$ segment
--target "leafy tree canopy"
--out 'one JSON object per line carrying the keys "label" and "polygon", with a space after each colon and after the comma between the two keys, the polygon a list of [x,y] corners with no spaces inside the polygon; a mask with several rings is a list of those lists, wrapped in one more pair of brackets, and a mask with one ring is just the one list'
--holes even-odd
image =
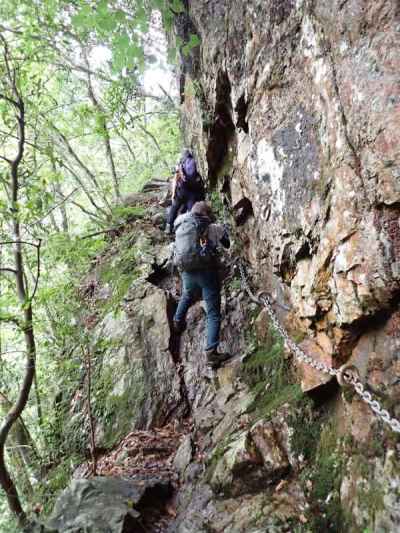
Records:
{"label": "leafy tree canopy", "polygon": [[[182,1],[148,0],[3,0],[0,4],[0,395],[5,417],[9,406],[19,398],[26,370],[34,368],[33,383],[22,417],[30,443],[22,445],[36,452],[22,463],[13,449],[18,449],[18,440],[5,451],[4,441],[16,438],[11,427],[0,433],[0,472],[3,455],[22,506],[28,509],[35,498],[47,503],[68,480],[70,460],[63,444],[62,415],[53,409],[61,383],[66,392],[60,405],[68,412],[68,405],[84,371],[82,356],[89,339],[75,325],[79,311],[76,288],[95,256],[102,253],[106,246],[104,231],[119,221],[122,213],[121,200],[126,193],[139,190],[151,178],[167,178],[180,152],[179,112],[174,92],[165,87],[157,91],[144,85],[144,74],[156,55],[165,52],[166,45],[161,24],[170,29],[174,14],[183,12]],[[133,279],[122,259],[120,279],[109,278],[114,297],[121,297]],[[52,464],[47,482],[42,484],[38,473],[47,462]],[[4,514],[0,527],[2,531],[12,531],[10,517]],[[185,45],[188,49],[199,44],[194,35]],[[93,232],[99,236],[82,240],[82,235]],[[32,335],[31,344],[26,346],[26,331]],[[37,480],[35,491],[29,482],[33,478]],[[1,510],[6,502],[0,498]]]}

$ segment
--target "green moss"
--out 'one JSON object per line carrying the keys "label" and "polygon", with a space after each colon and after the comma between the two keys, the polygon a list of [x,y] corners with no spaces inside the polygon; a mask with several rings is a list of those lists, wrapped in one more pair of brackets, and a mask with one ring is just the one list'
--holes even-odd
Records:
{"label": "green moss", "polygon": [[318,499],[325,499],[335,486],[335,481],[337,478],[337,472],[339,465],[338,455],[336,451],[336,433],[333,425],[329,424],[322,430],[318,446],[316,466],[317,467],[313,477],[313,496]]}
{"label": "green moss", "polygon": [[268,419],[272,417],[277,410],[283,405],[288,403],[293,404],[302,396],[302,392],[300,386],[296,384],[289,384],[281,388],[270,391],[269,390],[258,396],[254,404],[255,413],[258,418]]}
{"label": "green moss", "polygon": [[375,464],[374,457],[369,453],[364,452],[369,446],[359,446],[357,450],[353,450],[352,464],[355,474],[360,476],[361,480],[357,485],[357,498],[360,504],[360,507],[366,511],[366,514],[370,523],[374,520],[375,514],[381,511],[385,508],[384,503],[384,494],[385,492],[382,483],[377,482],[375,479]]}
{"label": "green moss", "polygon": [[224,176],[231,175],[233,170],[233,164],[235,157],[236,154],[234,149],[230,146],[228,146],[228,149],[224,159],[220,168],[217,175],[217,180],[224,177]]}
{"label": "green moss", "polygon": [[298,330],[294,330],[296,331],[292,331],[291,334],[292,339],[296,344],[300,344],[307,336],[307,335],[304,331]]}
{"label": "green moss", "polygon": [[133,221],[133,220],[138,219],[144,218],[146,211],[144,207],[140,206],[127,206],[119,205],[112,208],[112,221],[115,223],[121,224]]}
{"label": "green moss", "polygon": [[[98,378],[94,380],[93,401],[92,409],[95,417],[104,429],[104,439],[102,446],[109,447],[113,446],[119,439],[130,431],[135,417],[139,413],[139,409],[144,397],[144,384],[141,363],[138,359],[134,364],[123,363],[100,368],[97,374]],[[120,392],[115,390],[116,382],[115,375],[124,380]]]}
{"label": "green moss", "polygon": [[244,363],[242,371],[242,376],[247,384],[251,387],[261,388],[264,383],[264,390],[268,383],[268,387],[278,388],[285,384],[289,383],[288,377],[289,373],[288,362],[284,359],[283,346],[283,342],[271,326],[263,345],[258,345],[254,354]]}
{"label": "green moss", "polygon": [[211,192],[210,197],[210,202],[214,213],[217,219],[219,220],[223,218],[223,205],[221,195],[215,190]]}
{"label": "green moss", "polygon": [[111,295],[106,301],[98,303],[97,307],[101,312],[103,316],[111,310],[117,311],[122,299],[137,276],[136,268],[137,264],[136,258],[138,253],[146,253],[145,246],[139,250],[132,235],[127,234],[119,238],[118,247],[110,257],[106,258],[98,268],[99,277],[102,284],[108,284],[111,290]]}
{"label": "green moss", "polygon": [[301,456],[308,462],[314,459],[316,453],[321,432],[321,421],[319,415],[313,411],[313,403],[311,399],[303,395],[297,402],[288,418],[288,424],[293,430],[291,441],[292,450],[297,457]]}
{"label": "green moss", "polygon": [[206,98],[201,84],[198,80],[189,79],[186,80],[185,87],[185,95],[188,100],[195,98],[199,105],[199,109],[201,114],[202,126],[204,131],[207,131],[211,126],[213,122],[213,114],[209,108],[208,103]]}
{"label": "green moss", "polygon": [[209,483],[214,471],[217,464],[224,455],[228,448],[230,443],[233,439],[232,434],[228,433],[223,438],[208,457],[207,462],[207,471],[206,478]]}
{"label": "green moss", "polygon": [[373,517],[377,512],[381,511],[385,508],[384,501],[384,493],[382,489],[382,485],[373,479],[368,479],[368,486],[362,493],[360,499],[361,506],[368,511],[369,516]]}
{"label": "green moss", "polygon": [[[257,418],[269,418],[281,406],[286,403],[295,403],[303,396],[299,385],[294,382],[289,362],[284,356],[283,342],[271,326],[263,345],[255,345],[255,351],[244,364],[242,370],[242,378],[250,388],[254,396],[254,401],[249,410],[255,413]],[[256,343],[255,337],[252,341]]]}
{"label": "green moss", "polygon": [[[347,518],[341,506],[340,499],[340,488],[343,472],[343,454],[341,448],[341,443],[337,436],[336,429],[333,423],[328,423],[322,428],[316,454],[316,460],[309,471],[305,473],[311,481],[312,487],[310,497],[312,504],[308,516],[312,531],[328,531],[334,533],[338,533],[346,530]],[[303,480],[305,476],[303,473]]]}
{"label": "green moss", "polygon": [[233,277],[229,282],[228,285],[228,292],[230,293],[232,292],[241,290],[241,280],[238,278]]}

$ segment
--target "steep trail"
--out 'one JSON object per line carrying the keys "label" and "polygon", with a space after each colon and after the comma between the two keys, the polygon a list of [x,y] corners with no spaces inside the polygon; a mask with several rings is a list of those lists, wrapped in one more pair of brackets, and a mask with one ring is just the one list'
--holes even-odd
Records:
{"label": "steep trail", "polygon": [[[343,523],[340,495],[342,477],[346,471],[346,461],[354,457],[353,442],[345,439],[336,426],[338,400],[358,406],[365,415],[353,416],[353,424],[362,424],[366,413],[357,398],[335,386],[320,384],[305,395],[301,390],[295,359],[277,334],[282,325],[290,330],[291,312],[279,297],[273,306],[279,317],[279,327],[242,281],[234,262],[240,255],[242,226],[231,220],[236,229],[233,249],[227,259],[226,275],[222,293],[222,342],[236,357],[214,373],[208,368],[203,352],[205,314],[201,302],[192,305],[187,318],[189,326],[178,342],[171,330],[171,318],[180,290],[177,277],[171,276],[168,268],[169,242],[164,233],[159,204],[162,193],[154,191],[131,199],[135,205],[146,205],[145,215],[127,225],[126,230],[113,240],[110,248],[91,273],[85,322],[94,342],[107,340],[96,380],[111,380],[105,400],[110,407],[97,421],[96,438],[97,447],[112,450],[99,458],[99,475],[128,479],[131,487],[142,487],[133,518],[150,532],[228,532],[291,531],[300,518],[305,530],[317,531],[323,526],[332,531]],[[100,271],[108,264],[113,265],[128,243],[134,252],[130,272],[135,272],[127,292],[105,315],[98,312],[101,301],[109,298]],[[396,439],[379,424],[373,424],[376,434],[385,435],[386,443],[395,445]],[[255,270],[249,270],[258,287],[266,287]],[[297,340],[306,352],[305,337]],[[85,477],[89,472],[78,472],[77,477]],[[158,496],[151,502],[154,486]],[[384,489],[386,495],[393,494],[392,489]],[[251,213],[244,224],[252,223]],[[367,456],[367,467],[374,456]]]}

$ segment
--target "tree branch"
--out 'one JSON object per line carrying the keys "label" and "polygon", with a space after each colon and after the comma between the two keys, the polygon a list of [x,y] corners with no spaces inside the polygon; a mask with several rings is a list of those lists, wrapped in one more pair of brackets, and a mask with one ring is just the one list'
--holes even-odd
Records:
{"label": "tree branch", "polygon": [[40,255],[41,239],[39,239],[37,247],[37,271],[34,288],[32,295],[29,299],[32,302],[36,294],[36,290],[37,291],[40,274]]}
{"label": "tree branch", "polygon": [[106,233],[110,233],[117,230],[122,227],[126,226],[126,224],[120,224],[120,225],[104,230],[92,233],[81,237],[82,240],[102,234]]}
{"label": "tree branch", "polygon": [[15,245],[22,244],[26,244],[31,246],[36,247],[39,245],[37,244],[26,241],[20,240],[15,240],[13,241],[0,241],[0,245],[17,244]]}
{"label": "tree branch", "polygon": [[58,208],[66,202],[73,194],[79,190],[80,189],[76,188],[74,190],[65,197],[64,196],[63,200],[54,206],[43,216],[39,219],[33,222],[32,224],[36,224],[42,222],[46,217],[50,215],[51,212]]}
{"label": "tree branch", "polygon": [[[100,212],[107,218],[109,217],[109,213],[103,208],[97,205],[96,203],[86,186],[78,175],[71,167],[67,165],[61,160],[60,166],[65,168],[75,179],[76,181],[81,187],[89,201],[93,206],[94,208]],[[77,205],[77,202],[71,201],[72,204]],[[101,219],[100,217],[97,218]]]}
{"label": "tree branch", "polygon": [[12,164],[12,161],[4,156],[0,155],[0,159],[1,159],[5,161],[10,165]]}
{"label": "tree branch", "polygon": [[1,93],[0,94],[0,99],[2,99],[10,103],[16,107],[18,107],[18,102],[15,101],[9,97]]}
{"label": "tree branch", "polygon": [[148,136],[149,136],[157,148],[161,156],[161,159],[166,168],[169,170],[169,166],[167,161],[166,161],[162,155],[162,151],[160,146],[157,140],[154,135],[150,132],[143,126],[139,123],[137,123],[138,127]]}
{"label": "tree branch", "polygon": [[9,272],[14,274],[15,275],[17,273],[15,269],[5,267],[1,267],[0,270],[0,272]]}

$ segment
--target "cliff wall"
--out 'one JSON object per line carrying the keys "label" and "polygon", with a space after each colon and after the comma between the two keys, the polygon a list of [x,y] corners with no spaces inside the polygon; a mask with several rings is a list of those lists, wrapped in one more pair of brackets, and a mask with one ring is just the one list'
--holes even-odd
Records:
{"label": "cliff wall", "polygon": [[[398,357],[400,342],[399,290],[400,286],[400,11],[398,1],[314,1],[298,0],[270,1],[200,0],[187,2],[187,18],[201,40],[201,46],[191,52],[192,60],[182,62],[182,95],[183,121],[187,144],[194,148],[211,187],[220,192],[234,219],[240,254],[250,265],[254,286],[270,292],[274,300],[291,308],[289,312],[276,309],[290,336],[311,356],[336,369],[344,363],[356,364],[361,380],[393,414],[399,418],[400,372]],[[365,488],[388,467],[396,487],[399,479],[388,466],[399,451],[396,437],[379,422],[364,401],[340,391],[328,392],[330,377],[309,369],[306,365],[297,365],[298,378],[304,391],[331,403],[331,416],[340,435],[353,443],[354,458],[348,450],[340,492],[341,502],[350,514],[360,515],[360,486]],[[365,449],[372,458],[363,478],[355,457]],[[380,525],[373,530],[392,531],[395,525]],[[379,449],[379,459],[373,451],[375,443]]]}

